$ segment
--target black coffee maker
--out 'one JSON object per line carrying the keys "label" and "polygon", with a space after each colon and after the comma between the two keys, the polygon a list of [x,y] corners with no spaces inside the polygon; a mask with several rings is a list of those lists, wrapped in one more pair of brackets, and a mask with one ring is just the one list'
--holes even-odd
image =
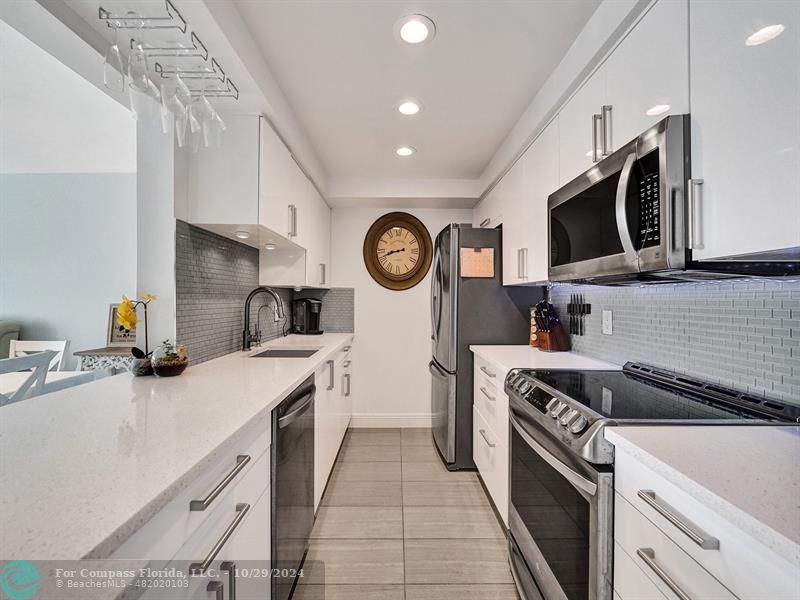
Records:
{"label": "black coffee maker", "polygon": [[318,335],[324,333],[320,328],[320,323],[322,302],[319,300],[306,298],[293,300],[292,323],[292,330],[294,334],[313,335]]}

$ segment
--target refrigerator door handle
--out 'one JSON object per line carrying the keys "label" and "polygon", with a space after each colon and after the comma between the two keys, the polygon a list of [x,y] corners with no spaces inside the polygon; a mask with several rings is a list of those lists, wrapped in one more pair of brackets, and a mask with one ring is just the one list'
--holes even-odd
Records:
{"label": "refrigerator door handle", "polygon": [[441,276],[441,255],[437,250],[435,254],[435,262],[432,283],[432,296],[431,309],[432,331],[432,338],[435,342],[438,340],[441,312],[442,293]]}

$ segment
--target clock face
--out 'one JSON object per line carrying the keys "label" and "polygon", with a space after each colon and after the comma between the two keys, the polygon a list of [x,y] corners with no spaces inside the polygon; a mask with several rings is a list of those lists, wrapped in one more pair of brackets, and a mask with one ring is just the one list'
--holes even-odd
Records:
{"label": "clock face", "polygon": [[425,226],[414,216],[406,213],[397,212],[385,215],[373,223],[365,237],[364,246],[364,260],[368,271],[375,281],[384,287],[394,290],[403,290],[413,287],[423,279],[429,270],[432,254],[431,238]]}
{"label": "clock face", "polygon": [[420,255],[419,241],[414,233],[404,227],[398,226],[388,228],[378,240],[376,254],[380,267],[390,275],[398,276],[410,274],[418,268]]}

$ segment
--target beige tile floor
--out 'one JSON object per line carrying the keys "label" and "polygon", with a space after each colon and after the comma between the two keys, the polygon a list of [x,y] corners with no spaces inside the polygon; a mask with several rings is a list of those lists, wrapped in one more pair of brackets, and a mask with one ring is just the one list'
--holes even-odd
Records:
{"label": "beige tile floor", "polygon": [[293,595],[296,600],[518,600],[508,565],[504,533],[474,472],[447,472],[434,448],[429,429],[392,429],[372,430],[356,429],[348,432],[318,512],[310,546],[304,580]]}

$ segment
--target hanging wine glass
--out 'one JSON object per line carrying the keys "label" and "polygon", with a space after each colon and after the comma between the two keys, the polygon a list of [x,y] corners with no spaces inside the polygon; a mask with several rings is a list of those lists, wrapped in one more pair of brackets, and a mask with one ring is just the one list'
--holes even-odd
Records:
{"label": "hanging wine glass", "polygon": [[119,21],[110,22],[113,29],[113,43],[107,50],[105,54],[103,78],[105,87],[116,92],[124,92],[125,83],[125,79],[123,62],[118,42],[120,23]]}

